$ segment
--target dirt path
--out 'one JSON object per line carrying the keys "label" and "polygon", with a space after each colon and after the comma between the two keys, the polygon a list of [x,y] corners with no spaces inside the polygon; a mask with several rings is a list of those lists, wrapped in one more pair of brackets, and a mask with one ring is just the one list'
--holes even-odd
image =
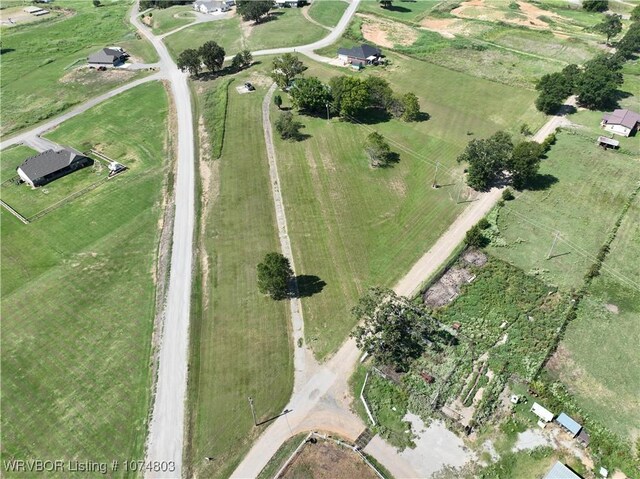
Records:
{"label": "dirt path", "polygon": [[301,8],[301,12],[304,17],[310,22],[318,26],[327,30],[331,31],[331,28],[324,25],[318,22],[311,17],[310,16],[308,12],[310,8],[310,4],[306,6]]}

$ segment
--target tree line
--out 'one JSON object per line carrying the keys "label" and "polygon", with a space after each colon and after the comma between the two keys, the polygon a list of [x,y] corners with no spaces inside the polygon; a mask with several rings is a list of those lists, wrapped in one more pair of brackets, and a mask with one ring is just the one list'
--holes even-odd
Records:
{"label": "tree line", "polygon": [[[557,112],[568,96],[577,95],[578,105],[591,109],[606,109],[615,105],[618,98],[618,87],[622,85],[624,79],[621,72],[624,63],[640,52],[640,6],[635,6],[631,18],[633,22],[624,36],[616,45],[616,52],[612,54],[601,54],[581,66],[570,64],[561,71],[544,75],[538,82],[536,88],[539,93],[535,103],[538,110],[548,114]],[[618,15],[609,15],[605,21],[606,25],[600,24],[603,32],[608,28],[607,39],[621,31],[621,23]]]}

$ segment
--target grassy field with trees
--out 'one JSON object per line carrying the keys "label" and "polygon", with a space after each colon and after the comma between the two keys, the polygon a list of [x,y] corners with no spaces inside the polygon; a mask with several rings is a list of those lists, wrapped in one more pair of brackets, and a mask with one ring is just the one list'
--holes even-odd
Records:
{"label": "grassy field with trees", "polygon": [[174,59],[178,57],[181,52],[187,49],[197,49],[208,41],[214,41],[224,48],[227,55],[233,55],[242,49],[242,36],[240,26],[240,20],[236,17],[228,19],[219,20],[212,22],[196,24],[166,37],[164,41]]}
{"label": "grassy field with trees", "polygon": [[169,32],[184,25],[186,25],[192,22],[196,19],[196,15],[191,5],[177,5],[168,8],[160,9],[155,9],[148,13],[146,16],[150,18],[149,22],[155,35],[160,35]]}
{"label": "grassy field with trees", "polygon": [[[110,462],[114,459],[142,460],[146,437],[152,378],[150,369],[151,337],[155,312],[155,270],[164,183],[169,166],[167,115],[169,102],[162,83],[151,83],[133,89],[64,123],[49,135],[53,140],[82,150],[88,145],[99,145],[101,151],[129,166],[127,172],[26,226],[3,209],[0,214],[2,243],[2,459],[85,459]],[[2,152],[3,175],[6,162],[30,154],[23,146]],[[38,194],[23,184],[26,193]]]}
{"label": "grassy field with trees", "polygon": [[[288,333],[288,304],[284,301],[276,301],[259,292],[257,266],[269,252],[280,251],[261,121],[261,105],[266,89],[257,85],[256,92],[240,96],[234,87],[245,83],[250,73],[245,72],[229,85],[224,140],[221,157],[215,160],[200,158],[207,173],[201,176],[202,219],[199,249],[202,258],[196,286],[192,320],[189,398],[190,412],[187,460],[194,475],[202,477],[228,477],[265,425],[255,429],[246,396],[253,397],[259,422],[281,412],[291,393],[293,373],[292,345]],[[208,115],[201,103],[198,108],[213,128],[217,114],[225,115],[224,110]],[[212,88],[228,79],[218,79],[206,86]],[[204,456],[214,456],[216,461],[202,462]]]}
{"label": "grassy field with trees", "polygon": [[132,78],[132,74],[116,76],[102,72],[87,74],[73,74],[73,68],[86,63],[87,56],[93,51],[108,45],[116,44],[123,47],[132,55],[147,61],[155,61],[157,57],[151,45],[144,40],[136,39],[134,31],[128,20],[128,12],[132,2],[128,1],[106,3],[98,9],[89,2],[75,1],[52,6],[63,9],[63,15],[49,21],[2,29],[2,61],[3,71],[0,97],[3,107],[2,136],[6,135],[60,113],[70,107]]}
{"label": "grassy field with trees", "polygon": [[[365,74],[386,78],[398,95],[413,91],[418,96],[421,110],[431,116],[427,121],[410,122],[372,118],[364,125],[334,118],[329,122],[322,116],[295,115],[305,126],[301,132],[308,136],[304,141],[293,142],[276,139],[280,175],[298,274],[315,275],[327,284],[321,293],[303,299],[307,340],[319,357],[325,357],[343,341],[354,323],[348,312],[363,291],[370,285],[392,286],[446,229],[465,205],[456,203],[459,193],[461,168],[455,161],[470,139],[492,133],[501,128],[516,130],[525,121],[535,130],[543,123],[544,117],[533,110],[533,92],[525,91],[465,75],[430,64],[390,55],[393,66],[386,69],[368,69]],[[399,161],[388,168],[371,168],[363,150],[364,139],[374,130],[385,137],[392,150],[399,155]],[[305,61],[309,67],[304,76],[317,76],[325,81],[346,71]],[[436,164],[439,164],[438,182],[443,186],[437,190],[432,188]],[[278,109],[274,104],[272,118],[278,118]],[[403,248],[396,247],[402,238]]]}

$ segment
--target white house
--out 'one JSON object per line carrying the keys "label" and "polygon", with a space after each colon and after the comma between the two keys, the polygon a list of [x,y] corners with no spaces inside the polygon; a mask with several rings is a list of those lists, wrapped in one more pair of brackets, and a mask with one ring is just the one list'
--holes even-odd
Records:
{"label": "white house", "polygon": [[604,114],[602,119],[601,126],[607,131],[616,134],[628,137],[636,130],[640,121],[640,114],[626,109],[617,109],[610,113]]}
{"label": "white house", "polygon": [[205,14],[213,14],[227,12],[234,3],[233,1],[209,0],[196,0],[193,5],[194,10],[198,11]]}

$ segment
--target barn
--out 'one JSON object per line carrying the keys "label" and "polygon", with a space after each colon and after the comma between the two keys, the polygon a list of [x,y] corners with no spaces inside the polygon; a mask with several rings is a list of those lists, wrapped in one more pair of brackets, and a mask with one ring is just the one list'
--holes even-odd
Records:
{"label": "barn", "polygon": [[93,160],[79,153],[69,149],[63,149],[59,151],[48,150],[26,159],[17,169],[18,176],[26,183],[33,187],[41,186],[77,170],[93,164]]}

